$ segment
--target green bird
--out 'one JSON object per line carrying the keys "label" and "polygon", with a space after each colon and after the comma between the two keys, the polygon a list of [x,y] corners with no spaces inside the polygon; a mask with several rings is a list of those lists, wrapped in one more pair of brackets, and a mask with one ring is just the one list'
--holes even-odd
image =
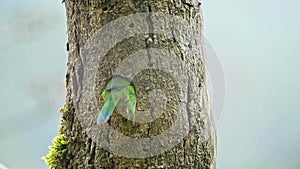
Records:
{"label": "green bird", "polygon": [[119,76],[116,76],[109,80],[105,88],[101,95],[104,100],[104,103],[102,108],[101,109],[97,119],[97,124],[100,126],[109,120],[115,108],[118,106],[118,111],[123,111],[132,116],[130,117],[134,117],[136,109],[136,97],[134,85],[127,79],[123,77]]}

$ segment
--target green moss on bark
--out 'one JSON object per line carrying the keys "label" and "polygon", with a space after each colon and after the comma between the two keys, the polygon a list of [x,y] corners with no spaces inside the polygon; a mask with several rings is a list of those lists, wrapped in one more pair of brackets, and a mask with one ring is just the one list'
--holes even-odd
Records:
{"label": "green moss on bark", "polygon": [[57,136],[53,139],[53,146],[49,146],[50,151],[49,154],[42,158],[50,167],[51,168],[57,168],[61,161],[62,160],[63,160],[67,149],[67,145],[71,142],[71,140],[67,138],[64,134],[61,134]]}

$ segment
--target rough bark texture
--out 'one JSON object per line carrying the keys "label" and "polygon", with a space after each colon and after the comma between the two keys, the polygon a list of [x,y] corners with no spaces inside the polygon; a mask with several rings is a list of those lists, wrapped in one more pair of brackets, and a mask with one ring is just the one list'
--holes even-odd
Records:
{"label": "rough bark texture", "polygon": [[[201,4],[195,0],[161,0],[157,1],[147,0],[65,0],[65,6],[66,6],[69,48],[68,71],[66,76],[67,88],[66,109],[63,113],[62,121],[61,134],[65,135],[69,140],[65,146],[65,150],[63,156],[57,164],[58,168],[82,168],[86,169],[107,168],[190,168],[211,169],[215,169],[216,143],[215,133],[213,129],[214,124],[210,115],[210,110],[207,92],[207,86],[206,71],[204,67],[203,50],[200,49],[198,55],[189,55],[181,52],[178,56],[189,68],[192,73],[192,77],[186,77],[186,89],[188,93],[186,106],[189,114],[201,114],[196,120],[196,125],[191,127],[189,134],[175,146],[168,151],[152,157],[144,158],[129,158],[118,156],[103,149],[94,142],[89,136],[78,118],[78,111],[75,105],[74,94],[82,92],[96,92],[94,91],[85,91],[81,88],[77,88],[75,84],[81,83],[82,79],[78,73],[84,64],[78,65],[81,50],[87,40],[104,25],[120,17],[136,13],[147,12],[159,12],[179,16],[201,30],[203,22],[201,11]],[[128,38],[124,42],[120,43],[106,55],[111,61],[99,67],[97,77],[97,86],[100,92],[104,87],[106,81],[110,78],[112,74],[111,70],[117,66],[124,57],[125,54],[132,53],[140,49],[159,48],[171,48],[177,44],[176,40],[169,39],[162,35],[146,34]],[[129,136],[135,137],[137,132],[140,137],[149,137],[157,135],[163,132],[172,125],[175,117],[173,111],[176,111],[176,102],[170,101],[166,111],[160,118],[150,123],[140,124],[136,124],[125,121],[115,113],[109,122],[110,126],[115,126],[115,129]],[[145,110],[149,109],[149,101],[146,100],[149,95],[148,90],[157,88],[166,89],[178,88],[163,72],[152,70],[146,70],[133,80],[137,89],[138,100],[137,107],[138,110]],[[168,100],[177,100],[179,95],[171,91],[166,91]],[[151,15],[149,15],[149,29],[154,29],[151,24]],[[201,43],[194,46],[200,48],[204,46]],[[150,62],[152,54],[148,52]],[[194,47],[190,44],[186,44],[187,47]],[[208,138],[203,142],[203,136]],[[175,67],[173,71],[177,71]]]}

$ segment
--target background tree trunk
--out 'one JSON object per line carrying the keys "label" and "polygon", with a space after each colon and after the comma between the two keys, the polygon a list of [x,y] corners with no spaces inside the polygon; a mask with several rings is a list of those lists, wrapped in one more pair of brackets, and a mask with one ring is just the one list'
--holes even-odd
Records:
{"label": "background tree trunk", "polygon": [[[201,3],[196,0],[162,0],[158,1],[146,0],[112,0],[108,1],[104,0],[65,0],[66,7],[69,47],[68,70],[66,77],[67,95],[65,108],[61,110],[63,114],[60,132],[64,141],[57,141],[61,143],[60,154],[52,163],[55,168],[165,168],[190,168],[215,169],[216,145],[216,141],[213,121],[211,117],[207,91],[207,78],[204,63],[204,56],[202,39],[194,44],[189,42],[178,47],[178,41],[170,39],[162,35],[156,35],[152,33],[147,33],[144,35],[138,35],[126,39],[120,43],[106,54],[110,61],[99,66],[96,79],[97,85],[95,90],[100,93],[104,88],[106,81],[112,76],[112,72],[120,62],[120,60],[125,60],[124,55],[142,49],[148,50],[149,64],[154,54],[148,49],[153,48],[166,48],[170,50],[177,50],[177,57],[188,66],[192,76],[186,76],[185,89],[188,93],[186,102],[185,102],[189,116],[198,115],[195,121],[188,117],[188,124],[196,123],[194,126],[188,125],[182,127],[188,127],[189,133],[173,147],[169,150],[160,154],[154,156],[143,158],[132,158],[120,156],[107,150],[96,144],[94,138],[88,134],[89,131],[83,127],[83,123],[94,124],[94,117],[84,122],[80,121],[80,111],[76,104],[84,104],[84,97],[81,97],[81,102],[79,103],[76,99],[81,92],[96,92],[86,90],[79,85],[84,83],[81,72],[84,66],[89,66],[83,62],[80,57],[82,48],[88,40],[102,27],[106,24],[120,17],[143,12],[149,13],[148,22],[149,30],[157,29],[150,18],[156,17],[148,12],[160,12],[171,15],[175,15],[183,19],[200,31],[202,30],[203,23],[201,11]],[[177,94],[171,91],[167,91],[167,110],[157,119],[150,123],[139,124],[124,120],[120,115],[114,113],[108,124],[120,132],[131,137],[149,138],[160,134],[171,127],[176,118],[173,112],[176,110],[176,104],[180,99]],[[148,69],[133,79],[137,92],[138,103],[137,104],[137,109],[142,111],[150,108],[148,99],[149,97],[149,91],[157,88],[164,89],[179,88],[172,83],[172,79],[168,79],[161,70]],[[182,51],[182,46],[199,49],[197,55],[190,55]],[[119,149],[131,145],[125,145],[117,140],[110,140],[110,143],[114,142],[115,145],[120,145]],[[151,147],[150,149],[160,149],[161,144],[156,147]],[[108,131],[107,135],[108,139],[112,134]],[[90,106],[80,105],[88,109]],[[100,94],[95,97],[100,100]],[[177,71],[176,66],[173,71]],[[99,104],[104,103],[101,100]],[[110,43],[108,38],[107,43]]]}

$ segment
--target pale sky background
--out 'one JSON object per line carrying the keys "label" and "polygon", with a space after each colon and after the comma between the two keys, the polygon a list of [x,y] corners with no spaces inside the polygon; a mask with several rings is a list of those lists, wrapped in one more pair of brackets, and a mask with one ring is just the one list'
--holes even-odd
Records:
{"label": "pale sky background", "polygon": [[[299,69],[300,57],[300,0],[277,1],[263,0],[231,0],[223,1],[209,0],[203,2],[203,9],[205,21],[205,32],[206,36],[214,46],[223,65],[226,77],[226,99],[223,117],[217,129],[218,139],[218,148],[217,169],[300,169],[300,73]],[[18,0],[0,0],[0,130],[0,162],[11,169],[48,169],[47,165],[40,158],[48,153],[48,147],[53,137],[57,135],[57,127],[60,123],[60,117],[59,108],[63,106],[65,97],[64,82],[66,71],[67,54],[65,46],[67,40],[65,10],[60,1],[50,0]]]}

